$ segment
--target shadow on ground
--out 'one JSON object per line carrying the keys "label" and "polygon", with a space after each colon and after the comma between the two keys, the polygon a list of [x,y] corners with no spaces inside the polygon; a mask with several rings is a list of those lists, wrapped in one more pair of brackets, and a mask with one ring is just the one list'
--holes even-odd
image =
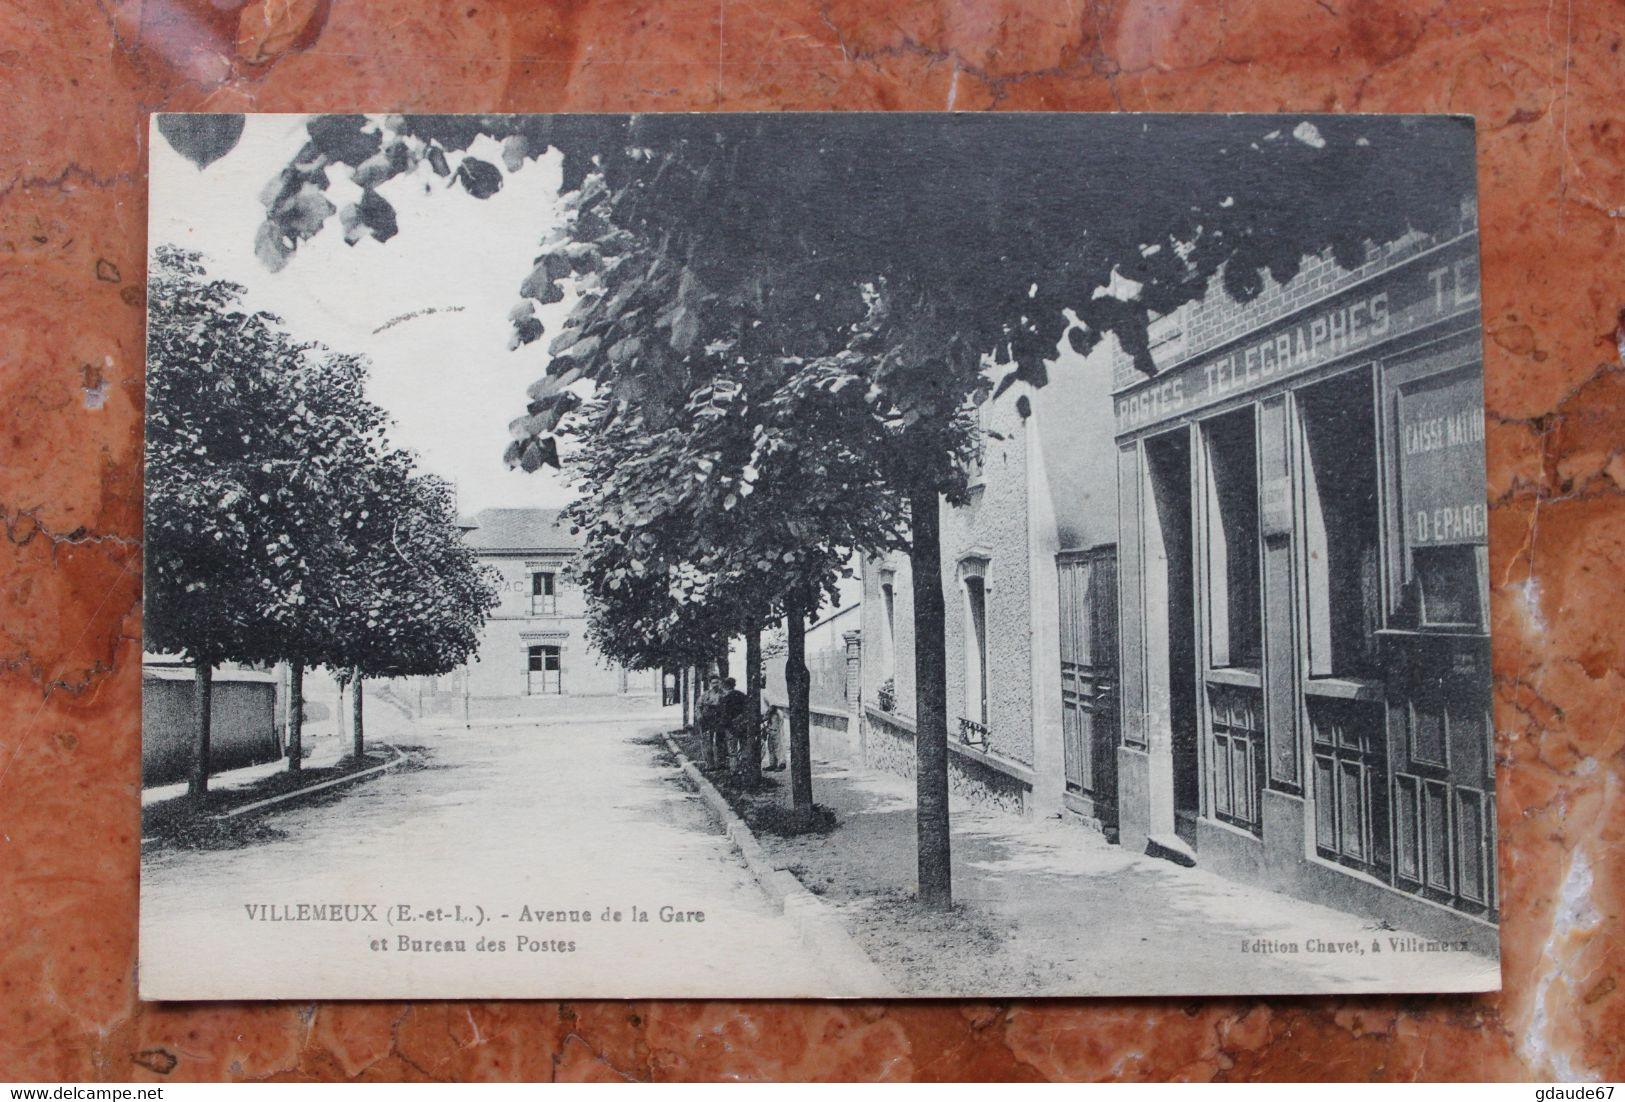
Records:
{"label": "shadow on ground", "polygon": [[[915,901],[917,878],[913,780],[831,762],[815,762],[814,796],[838,822],[832,832],[788,837],[756,832],[770,859],[840,910],[862,946],[903,992],[914,995],[1165,994],[1278,993],[1467,986],[1495,964],[1468,953],[1413,955],[1393,952],[1389,925],[1125,850],[1078,821],[1026,819],[954,800],[952,813],[954,908],[946,913],[927,911]],[[1357,943],[1359,951],[1340,954],[1257,952],[1259,942],[1306,943]],[[788,801],[782,783],[748,797],[753,804]]]}
{"label": "shadow on ground", "polygon": [[394,761],[398,751],[405,756],[390,773],[412,772],[432,768],[432,751],[422,746],[374,746],[360,757],[347,756],[330,766],[278,772],[243,786],[210,791],[200,798],[180,796],[142,808],[141,836],[143,856],[155,856],[167,850],[230,850],[285,838],[287,833],[266,822],[269,813],[330,804],[339,801],[356,788],[384,775],[380,773],[290,797],[264,809],[226,818],[218,817],[247,805],[347,777]]}

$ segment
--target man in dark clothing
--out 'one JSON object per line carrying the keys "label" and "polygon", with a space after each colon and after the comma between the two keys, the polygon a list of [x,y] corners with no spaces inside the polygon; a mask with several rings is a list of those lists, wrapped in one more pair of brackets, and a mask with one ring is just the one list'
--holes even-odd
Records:
{"label": "man in dark clothing", "polygon": [[737,762],[740,747],[746,743],[748,734],[745,723],[749,709],[749,698],[747,694],[739,690],[735,678],[723,678],[723,693],[719,709],[721,729],[726,733],[726,754],[731,765]]}

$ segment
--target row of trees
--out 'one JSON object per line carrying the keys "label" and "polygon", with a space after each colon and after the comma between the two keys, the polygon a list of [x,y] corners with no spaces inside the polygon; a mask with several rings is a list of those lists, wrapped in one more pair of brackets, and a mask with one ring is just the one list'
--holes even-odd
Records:
{"label": "row of trees", "polygon": [[269,190],[261,256],[280,267],[321,224],[330,170],[345,167],[364,195],[344,221],[349,234],[395,223],[376,187],[402,172],[435,172],[479,200],[530,161],[555,150],[562,160],[561,205],[511,316],[516,347],[544,336],[538,305],[573,303],[509,448],[509,460],[528,469],[559,465],[562,441],[583,493],[574,515],[588,533],[583,569],[601,649],[634,665],[681,664],[780,614],[788,619],[795,798],[811,801],[802,624],[848,553],[904,548],[911,558],[915,617],[919,895],[931,907],[950,905],[945,634],[939,508],[964,501],[975,403],[1014,383],[1041,390],[1063,346],[1085,354],[1108,334],[1150,375],[1149,320],[1203,296],[1215,276],[1238,302],[1296,274],[1304,256],[1328,250],[1345,267],[1363,263],[1368,245],[1450,223],[1470,160],[1471,126],[1458,120],[1156,116],[927,116],[645,116],[328,116],[309,123],[309,141]]}
{"label": "row of trees", "polygon": [[497,601],[496,586],[460,535],[451,490],[442,480],[416,472],[412,455],[388,444],[386,413],[365,398],[366,361],[293,338],[276,317],[244,308],[242,286],[209,277],[198,254],[160,245],[149,274],[145,626],[148,648],[184,655],[196,669],[196,743],[190,789],[200,795],[209,786],[211,670],[222,662],[289,665],[288,768],[300,769],[303,672],[308,666],[327,666],[352,687],[354,754],[363,750],[362,678],[450,672],[473,654],[485,616]]}

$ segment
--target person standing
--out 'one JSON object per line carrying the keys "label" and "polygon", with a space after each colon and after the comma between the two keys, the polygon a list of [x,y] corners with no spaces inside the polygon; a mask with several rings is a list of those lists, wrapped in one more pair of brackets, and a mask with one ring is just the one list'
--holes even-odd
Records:
{"label": "person standing", "polygon": [[723,718],[721,711],[723,695],[716,679],[707,674],[704,680],[702,693],[698,699],[696,712],[701,741],[702,757],[706,768],[717,768],[721,761],[720,747]]}
{"label": "person standing", "polygon": [[763,719],[763,750],[765,758],[764,771],[782,771],[785,767],[785,761],[781,751],[781,741],[783,737],[784,714],[777,704],[768,704]]}

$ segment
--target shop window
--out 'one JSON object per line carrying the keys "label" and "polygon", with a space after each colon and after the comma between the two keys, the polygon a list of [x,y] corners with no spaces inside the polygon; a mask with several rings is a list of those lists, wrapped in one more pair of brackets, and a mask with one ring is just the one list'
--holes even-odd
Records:
{"label": "shop window", "polygon": [[1262,655],[1257,449],[1254,410],[1250,406],[1207,422],[1203,427],[1207,466],[1206,554],[1210,664],[1215,668],[1233,667],[1259,669]]}
{"label": "shop window", "polygon": [[1423,629],[1480,632],[1485,630],[1488,601],[1486,481],[1481,367],[1474,365],[1428,378],[1399,390],[1397,440],[1400,512],[1403,529],[1403,565],[1398,613],[1401,619]]}
{"label": "shop window", "polygon": [[1481,582],[1488,576],[1485,545],[1453,545],[1413,548],[1411,553],[1418,617],[1423,627],[1482,627],[1482,611],[1486,601]]}
{"label": "shop window", "polygon": [[556,576],[553,572],[534,572],[531,576],[532,585],[531,592],[531,615],[549,615],[557,613]]}
{"label": "shop window", "polygon": [[1367,678],[1377,676],[1377,634],[1381,616],[1378,480],[1375,414],[1370,370],[1361,369],[1296,392],[1302,439],[1309,676]]}

